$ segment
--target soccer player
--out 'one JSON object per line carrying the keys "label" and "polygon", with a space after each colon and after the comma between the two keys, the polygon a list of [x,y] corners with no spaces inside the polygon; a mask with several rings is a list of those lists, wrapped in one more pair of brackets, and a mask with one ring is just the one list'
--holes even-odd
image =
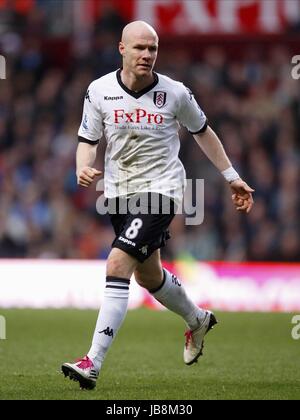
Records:
{"label": "soccer player", "polygon": [[[107,142],[105,161],[105,196],[110,204],[118,204],[116,213],[111,205],[110,215],[116,236],[107,262],[105,291],[90,350],[84,358],[74,363],[65,363],[62,367],[63,374],[79,382],[82,388],[93,389],[108,350],[122,323],[127,311],[130,280],[133,274],[138,284],[146,289],[164,306],[182,317],[188,326],[184,349],[184,362],[188,365],[194,364],[202,353],[204,336],[217,322],[213,313],[197,307],[187,295],[183,286],[174,274],[162,267],[160,249],[169,238],[168,227],[176,212],[177,205],[181,202],[185,183],[185,171],[178,157],[180,144],[178,134],[179,124],[185,126],[194,137],[203,151],[230,184],[233,202],[238,211],[249,212],[253,204],[252,190],[239,176],[232,166],[218,137],[209,126],[205,114],[200,108],[190,90],[181,83],[153,71],[158,52],[158,37],[154,29],[143,21],[134,21],[124,27],[119,48],[123,61],[123,67],[92,82],[85,97],[82,122],[79,131],[79,142],[77,152],[77,170],[78,184],[88,188],[102,173],[93,167],[98,143],[103,134]],[[144,207],[151,210],[135,214],[130,211],[120,211],[120,204],[128,204],[133,196],[141,201],[149,196],[156,204],[148,203]],[[169,205],[169,212],[164,211],[166,199]]]}

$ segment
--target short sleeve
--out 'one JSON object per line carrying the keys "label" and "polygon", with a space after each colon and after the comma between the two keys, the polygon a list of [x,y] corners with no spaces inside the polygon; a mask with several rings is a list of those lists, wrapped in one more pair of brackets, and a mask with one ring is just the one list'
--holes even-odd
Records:
{"label": "short sleeve", "polygon": [[181,84],[181,89],[179,89],[179,101],[177,114],[177,118],[179,122],[188,129],[191,134],[197,134],[205,131],[207,127],[207,118],[195,99],[190,89]]}
{"label": "short sleeve", "polygon": [[87,142],[93,144],[97,144],[101,138],[103,134],[103,130],[101,110],[97,102],[97,96],[95,90],[94,82],[92,82],[89,87],[86,93],[84,101],[82,120],[78,132],[79,139],[83,141],[87,140]]}

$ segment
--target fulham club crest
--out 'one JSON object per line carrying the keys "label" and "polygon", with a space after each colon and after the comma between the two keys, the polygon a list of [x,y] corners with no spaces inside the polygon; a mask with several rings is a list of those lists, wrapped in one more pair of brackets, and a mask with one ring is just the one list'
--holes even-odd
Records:
{"label": "fulham club crest", "polygon": [[166,92],[160,91],[155,91],[153,100],[155,105],[159,108],[161,108],[165,105],[166,101],[166,96],[167,96]]}

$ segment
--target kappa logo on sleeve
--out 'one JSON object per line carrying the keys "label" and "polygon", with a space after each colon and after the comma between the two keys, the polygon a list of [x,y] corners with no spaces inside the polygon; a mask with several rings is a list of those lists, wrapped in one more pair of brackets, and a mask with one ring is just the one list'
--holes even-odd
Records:
{"label": "kappa logo on sleeve", "polygon": [[155,91],[154,94],[153,100],[155,105],[159,108],[161,108],[165,105],[167,96],[167,93],[162,91]]}
{"label": "kappa logo on sleeve", "polygon": [[91,103],[89,91],[88,89],[85,96],[85,99],[89,101]]}
{"label": "kappa logo on sleeve", "polygon": [[189,88],[186,87],[187,90],[189,95],[189,99],[192,100],[193,96],[194,96],[192,92]]}
{"label": "kappa logo on sleeve", "polygon": [[85,130],[88,130],[88,118],[86,114],[85,113],[84,118],[82,122],[82,125]]}

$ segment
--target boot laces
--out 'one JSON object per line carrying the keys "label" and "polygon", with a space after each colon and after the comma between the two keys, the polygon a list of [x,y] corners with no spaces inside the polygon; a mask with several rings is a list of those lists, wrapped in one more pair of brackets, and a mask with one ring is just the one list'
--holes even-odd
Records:
{"label": "boot laces", "polygon": [[192,340],[193,336],[192,338],[192,332],[193,331],[189,330],[185,332],[186,342],[185,340],[185,345],[186,349],[187,349],[189,345]]}
{"label": "boot laces", "polygon": [[78,359],[76,361],[77,366],[81,369],[87,369],[92,367],[93,365],[92,361],[86,356],[84,358]]}

